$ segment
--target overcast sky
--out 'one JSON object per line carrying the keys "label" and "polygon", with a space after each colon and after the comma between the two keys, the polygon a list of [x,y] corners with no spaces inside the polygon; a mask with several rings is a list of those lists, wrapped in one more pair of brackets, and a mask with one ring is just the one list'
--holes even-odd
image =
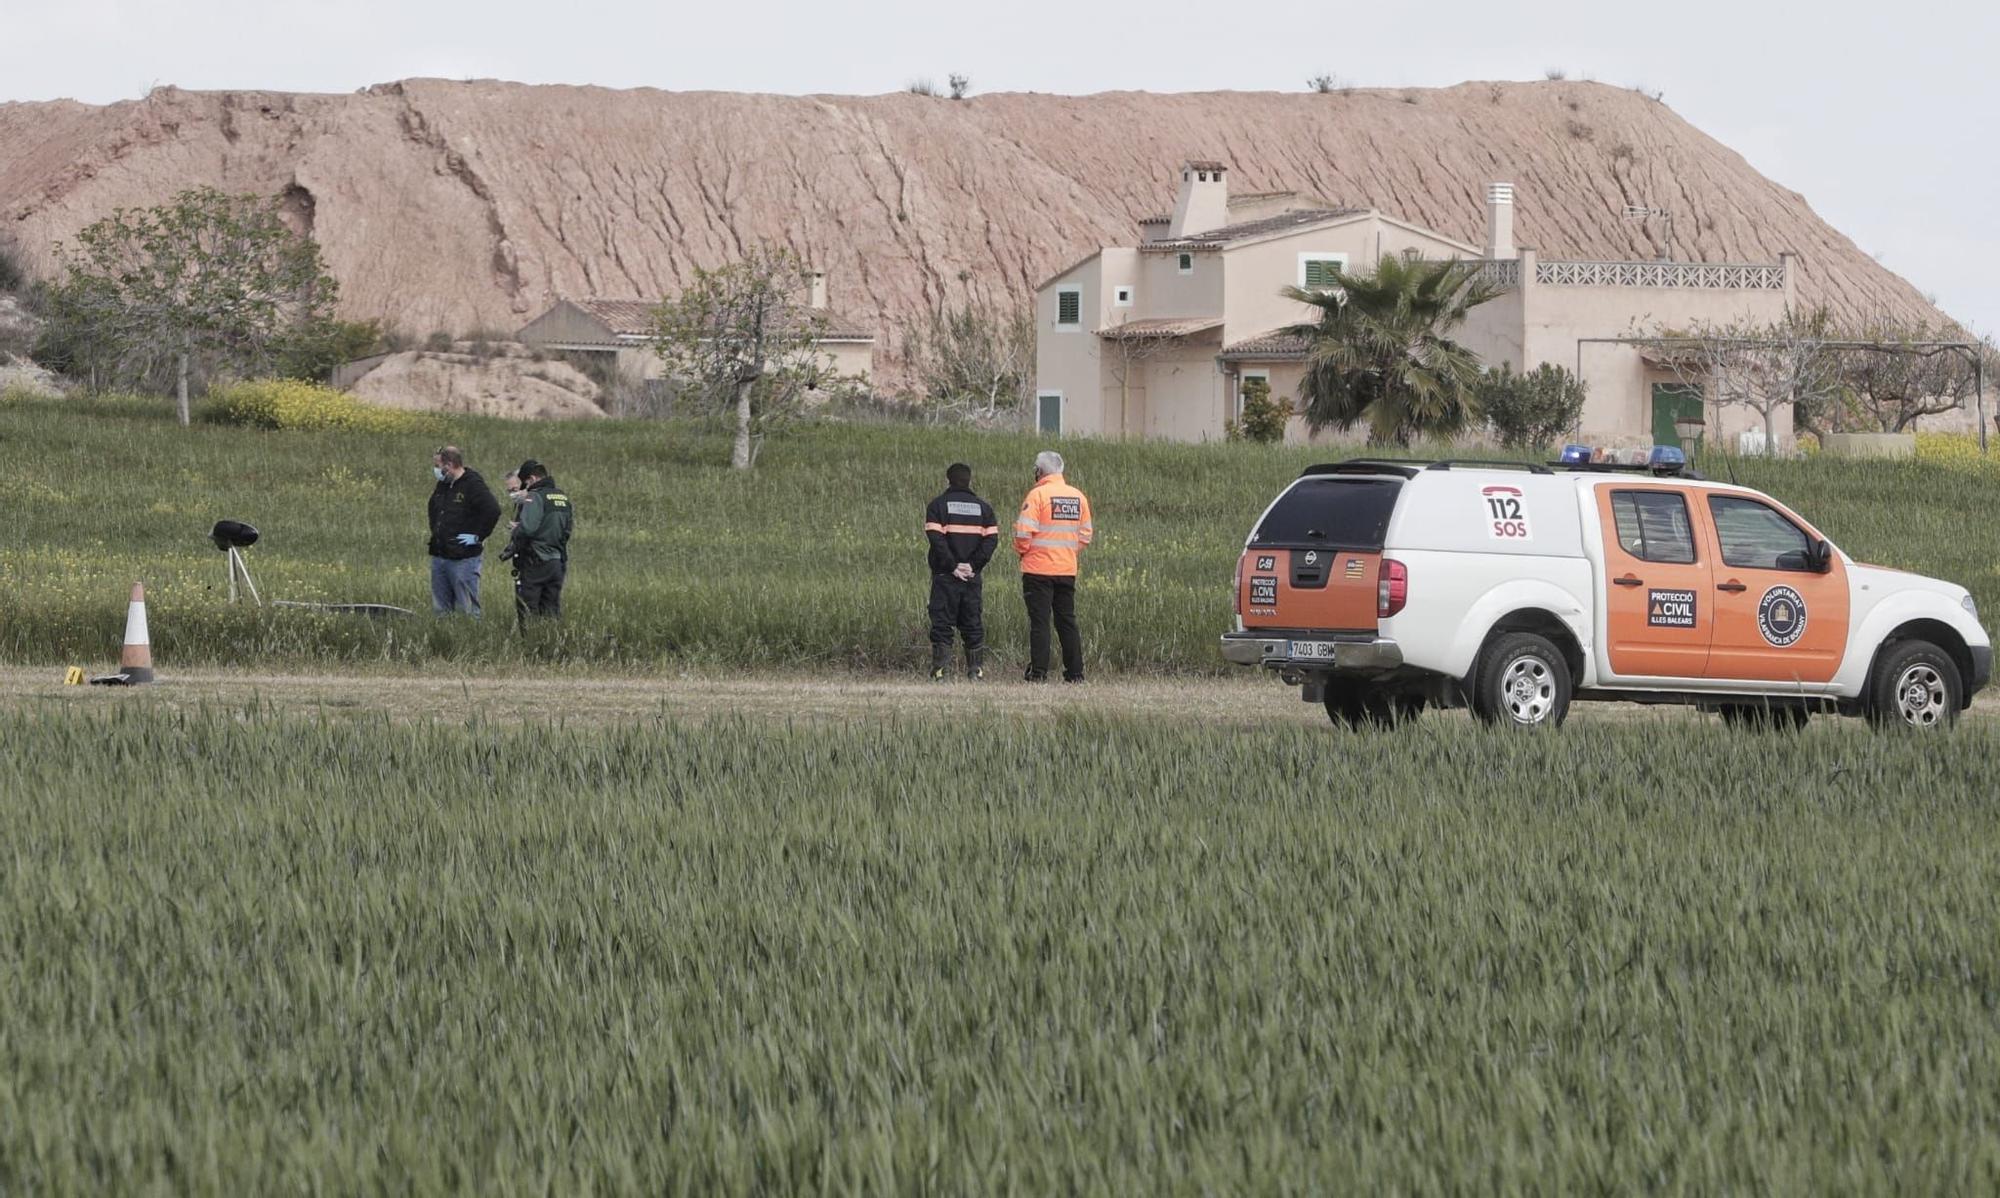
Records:
{"label": "overcast sky", "polygon": [[98,103],[139,97],[152,86],[340,91],[414,75],[719,90],[869,94],[895,90],[913,78],[968,74],[976,91],[1295,90],[1320,71],[1363,86],[1446,85],[1470,79],[1536,79],[1553,66],[1603,82],[1661,89],[1671,107],[1778,181],[1802,192],[1821,215],[1980,333],[2000,333],[2000,129],[2000,3],[1987,0],[1853,4],[1852,0],[1681,0],[1677,3],[1559,2],[1211,3],[1153,0],[1137,5],[1017,2],[733,0],[695,5],[655,0],[307,0],[0,0],[0,99],[74,98]]}

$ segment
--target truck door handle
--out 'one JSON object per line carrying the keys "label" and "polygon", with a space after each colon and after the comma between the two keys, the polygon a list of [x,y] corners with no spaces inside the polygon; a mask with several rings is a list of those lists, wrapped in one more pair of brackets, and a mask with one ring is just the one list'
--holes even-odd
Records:
{"label": "truck door handle", "polygon": [[1612,580],[1615,585],[1630,587],[1634,587],[1643,585],[1643,580],[1629,575],[1617,578]]}
{"label": "truck door handle", "polygon": [[1747,585],[1737,581],[1733,580],[1726,582],[1717,584],[1716,589],[1719,591],[1735,593],[1739,592],[1743,592],[1747,590]]}

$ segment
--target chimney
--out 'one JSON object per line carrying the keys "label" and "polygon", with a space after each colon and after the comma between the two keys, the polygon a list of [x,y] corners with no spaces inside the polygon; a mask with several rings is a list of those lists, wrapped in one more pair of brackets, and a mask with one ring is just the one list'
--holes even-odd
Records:
{"label": "chimney", "polygon": [[1168,238],[1195,236],[1224,226],[1228,223],[1226,169],[1222,163],[1213,161],[1189,161],[1183,165],[1179,194],[1168,231]]}
{"label": "chimney", "polygon": [[812,309],[820,310],[827,308],[827,287],[825,271],[813,270],[807,273],[810,290],[809,304]]}
{"label": "chimney", "polygon": [[1505,182],[1489,183],[1487,194],[1487,233],[1485,257],[1489,259],[1513,259],[1516,255],[1513,234],[1513,184]]}

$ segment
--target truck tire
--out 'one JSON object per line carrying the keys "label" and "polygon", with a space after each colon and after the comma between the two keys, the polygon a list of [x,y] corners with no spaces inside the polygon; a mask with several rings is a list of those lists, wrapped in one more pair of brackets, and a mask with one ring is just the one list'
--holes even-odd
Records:
{"label": "truck tire", "polygon": [[1866,714],[1877,728],[1935,729],[1947,727],[1955,722],[1963,703],[1963,684],[1958,667],[1948,652],[1929,641],[1905,640],[1884,645],[1871,672],[1866,695]]}
{"label": "truck tire", "polygon": [[1471,696],[1474,714],[1488,724],[1524,728],[1559,726],[1566,717],[1572,695],[1573,682],[1564,654],[1549,639],[1533,633],[1515,632],[1498,635],[1486,645],[1477,659]]}

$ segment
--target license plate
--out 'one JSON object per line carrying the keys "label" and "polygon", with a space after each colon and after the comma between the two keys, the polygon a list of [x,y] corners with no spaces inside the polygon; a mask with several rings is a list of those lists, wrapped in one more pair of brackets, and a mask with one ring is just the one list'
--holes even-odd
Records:
{"label": "license plate", "polygon": [[1332,662],[1336,657],[1336,643],[1323,641],[1291,641],[1289,656],[1294,659],[1318,660]]}

